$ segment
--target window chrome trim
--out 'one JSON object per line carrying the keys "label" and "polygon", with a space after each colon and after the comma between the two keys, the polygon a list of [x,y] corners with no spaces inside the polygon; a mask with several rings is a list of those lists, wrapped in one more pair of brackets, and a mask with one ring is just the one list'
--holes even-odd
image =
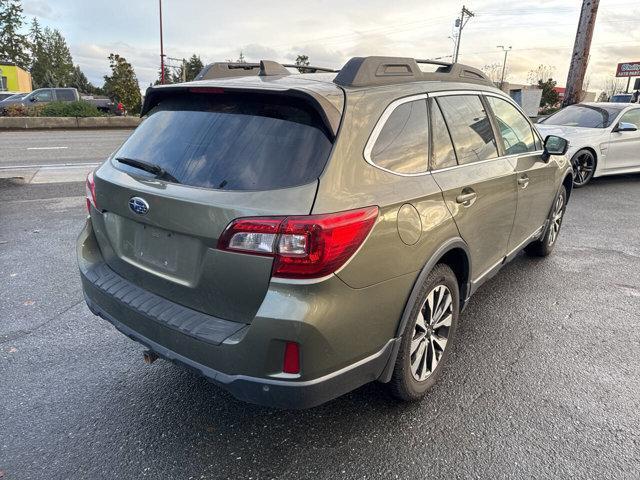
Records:
{"label": "window chrome trim", "polygon": [[514,159],[522,157],[532,156],[537,155],[542,155],[543,150],[538,150],[533,152],[527,152],[520,154],[514,154],[502,156],[464,164],[455,165],[438,169],[434,169],[429,172],[433,173],[437,173],[451,170],[456,169],[462,167],[467,167],[481,164],[499,160],[505,160]]}
{"label": "window chrome trim", "polygon": [[[376,168],[395,175],[406,177],[414,177],[430,175],[428,157],[426,163],[424,172],[412,173],[403,173],[391,170],[380,166],[375,163],[371,157],[372,150],[379,136],[387,121],[396,108],[403,104],[415,101],[422,100],[426,101],[428,95],[424,93],[396,99],[387,106],[378,120],[365,146],[363,154],[366,162]],[[429,147],[427,142],[427,152]],[[427,119],[428,121],[428,112]]]}

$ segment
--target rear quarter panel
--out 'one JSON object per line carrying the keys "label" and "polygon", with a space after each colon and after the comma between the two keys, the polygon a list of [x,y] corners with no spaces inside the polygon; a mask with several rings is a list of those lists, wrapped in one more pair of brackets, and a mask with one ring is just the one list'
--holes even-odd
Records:
{"label": "rear quarter panel", "polygon": [[[361,248],[337,274],[344,281],[353,288],[363,288],[402,275],[411,273],[415,276],[434,252],[447,240],[460,235],[444,203],[441,191],[430,174],[409,177],[386,172],[367,163],[364,157],[364,149],[371,132],[387,106],[396,99],[425,92],[421,83],[403,87],[403,92],[399,94],[397,86],[348,93],[343,121],[332,156],[321,178],[313,213],[328,213],[374,205],[380,208],[379,217],[369,236]],[[400,228],[414,230],[418,239],[412,244],[404,243],[399,234],[398,213],[405,203],[412,205],[418,213],[419,219],[401,222]]]}

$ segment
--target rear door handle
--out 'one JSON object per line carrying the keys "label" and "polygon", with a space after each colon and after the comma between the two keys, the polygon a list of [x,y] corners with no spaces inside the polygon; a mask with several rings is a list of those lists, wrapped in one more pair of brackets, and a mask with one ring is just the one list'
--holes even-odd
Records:
{"label": "rear door handle", "polygon": [[477,198],[477,193],[475,192],[472,192],[468,193],[462,193],[456,197],[456,202],[465,206],[469,206],[473,204]]}
{"label": "rear door handle", "polygon": [[530,181],[528,176],[526,175],[524,175],[517,179],[518,185],[519,185],[523,188],[525,188],[528,186],[529,182]]}

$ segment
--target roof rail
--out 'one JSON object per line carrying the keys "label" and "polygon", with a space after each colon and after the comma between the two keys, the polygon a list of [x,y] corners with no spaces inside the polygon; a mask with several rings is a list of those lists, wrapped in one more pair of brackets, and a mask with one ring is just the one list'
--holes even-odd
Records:
{"label": "roof rail", "polygon": [[[413,58],[370,56],[368,57],[355,57],[350,59],[340,71],[334,80],[336,84],[349,87],[379,86],[420,81],[444,81],[474,83],[494,86],[490,79],[481,71],[469,66],[457,63],[449,63],[430,60],[417,60]],[[440,66],[434,72],[424,72],[420,69],[418,64],[431,64]]]}
{"label": "roof rail", "polygon": [[281,64],[277,62],[267,60],[263,60],[258,63],[220,62],[216,62],[206,65],[198,74],[194,80],[202,80],[224,78],[248,76],[260,75],[261,76],[288,75],[292,72],[286,69],[295,68],[304,73],[331,72],[336,72],[336,70],[322,67],[290,64]]}

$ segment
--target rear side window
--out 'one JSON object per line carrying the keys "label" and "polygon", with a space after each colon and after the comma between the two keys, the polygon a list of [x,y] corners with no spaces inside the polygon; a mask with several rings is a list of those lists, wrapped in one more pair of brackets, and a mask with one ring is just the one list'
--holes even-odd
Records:
{"label": "rear side window", "polygon": [[435,170],[457,165],[456,157],[449,132],[442,113],[435,100],[431,100],[430,108],[431,118],[432,151],[431,156],[431,168]]}
{"label": "rear side window", "polygon": [[[115,158],[126,157],[158,165],[182,184],[199,187],[228,190],[265,190],[299,186],[315,181],[322,173],[332,147],[332,140],[316,110],[302,99],[265,94],[190,94],[163,101],[151,111],[149,115],[115,154]],[[144,171],[115,161],[117,168],[142,176],[147,175]]]}
{"label": "rear side window", "polygon": [[68,89],[56,89],[55,91],[57,100],[60,101],[73,101],[76,99],[75,95],[73,91]]}
{"label": "rear side window", "polygon": [[499,98],[488,96],[487,99],[496,118],[501,134],[503,144],[506,155],[512,155],[536,151],[536,145],[533,132],[530,124],[520,112],[512,105],[508,102]]}
{"label": "rear side window", "polygon": [[421,99],[404,103],[396,107],[386,121],[375,142],[370,154],[372,163],[380,167],[397,173],[408,174],[424,173],[427,169],[428,163],[428,121],[426,103],[426,99]]}
{"label": "rear side window", "polygon": [[628,111],[620,118],[620,122],[630,123],[636,125],[640,130],[640,108],[636,108]]}
{"label": "rear side window", "polygon": [[457,155],[459,164],[466,164],[498,157],[498,153],[492,127],[483,105],[479,97],[474,95],[440,96],[437,100],[441,108],[451,134]]}

